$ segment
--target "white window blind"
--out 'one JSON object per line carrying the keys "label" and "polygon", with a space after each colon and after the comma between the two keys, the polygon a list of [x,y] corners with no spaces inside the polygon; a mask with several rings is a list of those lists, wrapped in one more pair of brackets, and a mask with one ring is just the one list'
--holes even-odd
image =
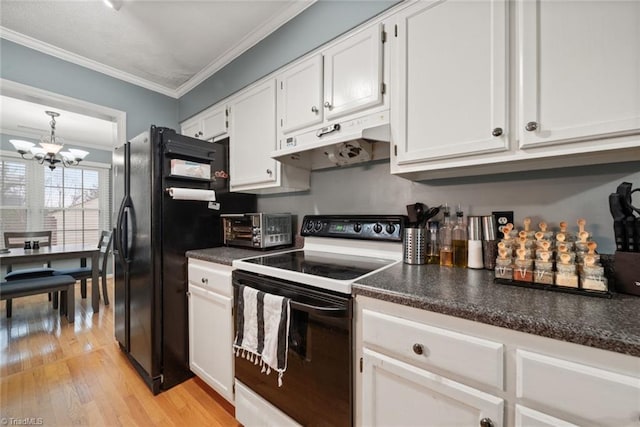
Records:
{"label": "white window blind", "polygon": [[13,159],[5,159],[0,161],[2,185],[2,218],[0,222],[0,231],[27,231],[52,230],[52,244],[73,244],[77,243],[90,244],[98,242],[101,230],[111,230],[110,215],[110,170],[101,168],[78,166],[68,168],[58,167],[52,170],[31,160]]}

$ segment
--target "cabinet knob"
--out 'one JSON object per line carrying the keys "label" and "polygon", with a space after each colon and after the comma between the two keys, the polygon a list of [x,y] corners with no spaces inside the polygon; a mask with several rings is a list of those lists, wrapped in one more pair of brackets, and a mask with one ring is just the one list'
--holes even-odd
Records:
{"label": "cabinet knob", "polygon": [[531,121],[533,122],[528,122],[525,127],[526,131],[532,132],[533,131],[537,130],[538,126],[537,122]]}
{"label": "cabinet knob", "polygon": [[480,427],[493,427],[494,425],[491,419],[489,418],[484,418],[480,420]]}
{"label": "cabinet knob", "polygon": [[311,112],[316,113],[318,113],[318,108],[316,106],[312,106],[311,108]]}
{"label": "cabinet knob", "polygon": [[267,169],[266,172],[267,174],[271,176],[273,172],[272,171],[271,169]]}
{"label": "cabinet knob", "polygon": [[422,344],[416,343],[412,346],[414,353],[418,355],[422,355],[424,352],[424,348]]}
{"label": "cabinet knob", "polygon": [[324,103],[324,107],[328,109],[331,109],[332,107],[331,103],[329,103],[328,101]]}
{"label": "cabinet knob", "polygon": [[208,283],[208,279],[204,277],[202,279],[201,277],[201,281],[203,284],[207,284]]}
{"label": "cabinet knob", "polygon": [[494,137],[498,137],[502,135],[503,133],[503,129],[499,127],[493,129],[492,134]]}

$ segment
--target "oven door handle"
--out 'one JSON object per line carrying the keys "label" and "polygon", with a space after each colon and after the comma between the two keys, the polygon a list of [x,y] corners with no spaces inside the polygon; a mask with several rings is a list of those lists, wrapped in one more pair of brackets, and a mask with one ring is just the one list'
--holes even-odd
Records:
{"label": "oven door handle", "polygon": [[349,307],[326,307],[316,306],[294,301],[290,301],[290,307],[294,309],[312,314],[316,314],[327,317],[347,317],[349,313]]}

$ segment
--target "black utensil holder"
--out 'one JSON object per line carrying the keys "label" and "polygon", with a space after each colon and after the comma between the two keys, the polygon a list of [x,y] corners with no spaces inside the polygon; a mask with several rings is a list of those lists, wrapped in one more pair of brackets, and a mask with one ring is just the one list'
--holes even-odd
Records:
{"label": "black utensil holder", "polygon": [[614,259],[614,266],[615,288],[617,292],[639,296],[640,296],[640,253],[634,252],[626,252],[616,251]]}

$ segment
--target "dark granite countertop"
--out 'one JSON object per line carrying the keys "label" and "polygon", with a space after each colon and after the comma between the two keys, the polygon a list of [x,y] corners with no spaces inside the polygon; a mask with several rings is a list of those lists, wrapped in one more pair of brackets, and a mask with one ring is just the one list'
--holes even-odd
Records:
{"label": "dark granite countertop", "polygon": [[261,256],[261,255],[292,250],[303,246],[303,241],[298,237],[294,246],[269,250],[260,250],[226,246],[220,247],[197,250],[191,250],[186,252],[186,257],[231,266],[233,261],[238,259]]}
{"label": "dark granite countertop", "polygon": [[400,263],[379,273],[362,279],[352,286],[353,294],[366,296],[514,330],[640,357],[640,297],[617,293],[610,299],[518,287],[493,283],[493,271],[442,267],[431,265],[409,265]]}

